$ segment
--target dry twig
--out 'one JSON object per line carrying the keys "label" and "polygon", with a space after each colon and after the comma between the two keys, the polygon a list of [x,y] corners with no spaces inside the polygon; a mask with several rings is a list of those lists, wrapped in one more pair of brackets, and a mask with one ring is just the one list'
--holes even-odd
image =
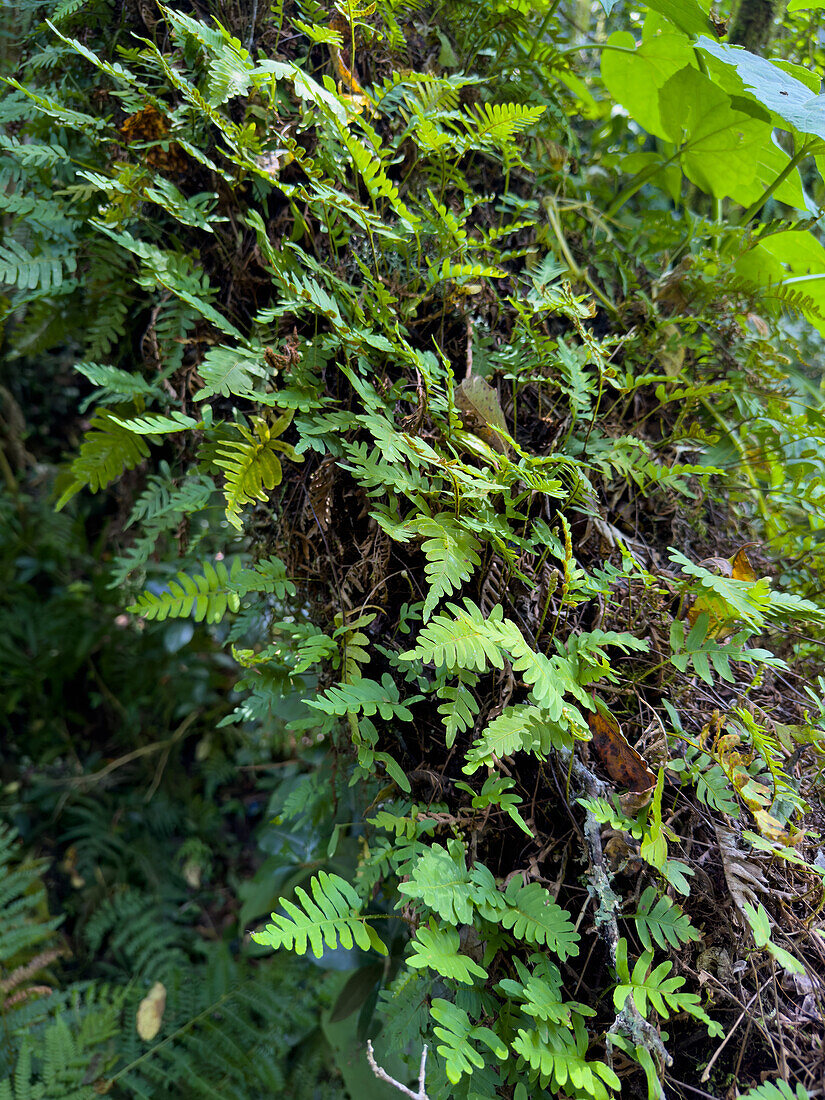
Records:
{"label": "dry twig", "polygon": [[371,1040],[367,1040],[367,1060],[375,1076],[379,1079],[384,1081],[412,1100],[429,1100],[425,1090],[426,1063],[428,1048],[426,1044],[423,1046],[419,1072],[418,1091],[413,1091],[392,1077],[381,1067],[376,1062]]}

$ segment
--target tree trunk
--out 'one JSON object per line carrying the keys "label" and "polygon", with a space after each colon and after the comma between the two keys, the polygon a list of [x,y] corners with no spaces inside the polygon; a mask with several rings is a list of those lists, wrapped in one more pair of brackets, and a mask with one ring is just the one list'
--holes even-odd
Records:
{"label": "tree trunk", "polygon": [[743,46],[751,52],[760,54],[765,51],[774,33],[775,19],[781,12],[784,6],[784,0],[741,0],[731,24],[729,35],[729,41],[734,44]]}

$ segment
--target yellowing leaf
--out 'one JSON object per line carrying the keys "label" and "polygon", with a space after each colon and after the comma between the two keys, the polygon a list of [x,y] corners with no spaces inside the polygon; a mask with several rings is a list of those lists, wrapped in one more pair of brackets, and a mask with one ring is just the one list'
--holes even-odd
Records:
{"label": "yellowing leaf", "polygon": [[149,992],[143,999],[138,1008],[136,1016],[136,1029],[140,1038],[148,1042],[155,1038],[160,1030],[166,1005],[167,992],[165,986],[160,982],[155,982]]}
{"label": "yellowing leaf", "polygon": [[730,563],[731,567],[731,576],[736,580],[751,582],[755,582],[757,578],[754,570],[748,558],[745,545],[737,551]]}

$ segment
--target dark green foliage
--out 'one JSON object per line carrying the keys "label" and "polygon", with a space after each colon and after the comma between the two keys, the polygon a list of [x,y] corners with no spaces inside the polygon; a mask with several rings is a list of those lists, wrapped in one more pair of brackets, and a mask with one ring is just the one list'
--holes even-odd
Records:
{"label": "dark green foliage", "polygon": [[[720,882],[756,956],[799,968],[752,891],[781,865],[799,875],[799,927],[811,926],[817,869],[805,823],[817,771],[794,772],[796,760],[821,748],[821,703],[800,689],[821,635],[823,398],[791,335],[788,312],[823,330],[825,253],[808,219],[799,166],[814,170],[816,120],[798,106],[816,75],[729,51],[698,4],[659,0],[611,40],[592,66],[556,5],[450,2],[436,13],[382,4],[327,12],[308,0],[240,27],[166,8],[123,7],[118,35],[106,35],[105,7],[63,5],[33,38],[9,87],[0,157],[9,234],[0,257],[12,361],[69,365],[86,424],[64,428],[67,456],[55,488],[56,503],[76,518],[90,493],[118,557],[105,578],[90,547],[71,579],[45,567],[53,592],[34,628],[14,610],[35,605],[33,576],[15,547],[50,536],[25,530],[20,454],[8,463],[8,638],[32,635],[22,659],[13,643],[7,722],[18,747],[30,711],[54,723],[56,700],[28,690],[26,674],[92,683],[130,740],[77,716],[36,745],[35,772],[13,807],[34,840],[33,806],[61,815],[64,865],[79,894],[67,902],[95,981],[88,995],[132,1010],[157,980],[169,1004],[158,1039],[143,1040],[100,1007],[101,1077],[128,1096],[333,1095],[341,1081],[320,1071],[318,1052],[348,1020],[335,1063],[351,1096],[374,1084],[359,1054],[367,1037],[406,1082],[429,1042],[428,1097],[612,1097],[644,1081],[651,1097],[670,1087],[664,1027],[708,1055],[738,1006],[717,986],[693,986],[713,895],[705,855],[718,850]],[[59,1011],[41,1063],[19,1042],[14,1096],[27,1094],[30,1076],[71,1095],[83,1037]],[[253,942],[354,969],[317,1032],[314,973],[232,942],[269,913]],[[771,548],[781,576],[774,585],[735,550],[758,539]],[[107,644],[89,607],[89,589],[111,619],[123,607],[123,644]],[[272,790],[258,840],[266,859],[254,871],[246,814]],[[776,1071],[762,1021],[753,1056]],[[40,659],[45,637],[56,629],[71,640]],[[778,123],[793,130],[792,152],[772,140]],[[659,737],[649,766],[632,750]],[[818,957],[811,943],[792,943],[807,964]],[[227,885],[239,883],[242,928]],[[74,1078],[56,1081],[60,1056]]]}

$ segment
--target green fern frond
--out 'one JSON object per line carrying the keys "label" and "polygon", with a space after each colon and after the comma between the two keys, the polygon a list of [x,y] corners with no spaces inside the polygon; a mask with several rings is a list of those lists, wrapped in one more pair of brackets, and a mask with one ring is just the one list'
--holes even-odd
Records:
{"label": "green fern frond", "polygon": [[473,569],[480,567],[479,544],[476,538],[451,516],[441,513],[431,518],[422,517],[407,525],[409,529],[424,538],[422,548],[426,558],[425,574],[430,587],[424,604],[423,617],[426,622],[443,596],[451,594],[472,576]]}
{"label": "green fern frond", "polygon": [[574,1016],[574,1029],[543,1023],[529,1030],[521,1029],[512,1044],[514,1051],[522,1057],[534,1072],[541,1075],[541,1080],[555,1093],[562,1091],[597,1100],[610,1100],[611,1092],[621,1090],[621,1081],[611,1068],[601,1061],[587,1061],[588,1038],[581,1017]]}
{"label": "green fern frond", "polygon": [[749,1090],[741,1095],[741,1100],[810,1100],[810,1093],[801,1084],[797,1084],[794,1091],[787,1081],[778,1080],[774,1082],[766,1082]]}
{"label": "green fern frond", "polygon": [[283,563],[277,558],[259,562],[254,569],[244,569],[240,559],[235,558],[229,570],[225,561],[204,562],[202,574],[189,575],[179,572],[176,580],[170,582],[166,590],[158,594],[146,590],[128,610],[145,618],[162,621],[168,618],[178,618],[193,615],[196,621],[220,622],[229,611],[236,612],[240,606],[240,598],[253,591],[274,593],[280,598],[294,591],[294,585],[287,579]]}
{"label": "green fern frond", "polygon": [[701,940],[701,935],[691,923],[689,918],[676,903],[666,896],[657,899],[655,886],[648,886],[639,900],[637,911],[631,915],[635,921],[638,934],[645,949],[652,950],[653,941],[664,950],[669,946],[677,949],[688,942]]}
{"label": "green fern frond", "polygon": [[545,945],[562,959],[578,954],[578,936],[566,910],[557,905],[549,891],[539,883],[534,882],[524,885],[517,876],[508,885],[504,897],[507,906],[498,918],[505,928],[510,929],[517,938],[538,945]]}
{"label": "green fern frond", "polygon": [[383,198],[387,199],[391,207],[407,226],[414,232],[420,226],[420,219],[410,211],[401,199],[397,188],[387,176],[382,166],[378,152],[369,150],[348,130],[342,127],[339,134],[374,203]]}
{"label": "green fern frond", "polygon": [[463,608],[455,604],[447,604],[448,614],[442,613],[434,616],[418,635],[415,648],[401,654],[401,660],[419,660],[452,671],[459,669],[482,672],[490,665],[501,670],[504,666],[497,626],[502,622],[503,614],[500,606],[494,607],[488,619],[484,618],[482,611],[471,600],[465,599]]}
{"label": "green fern frond", "polygon": [[456,686],[443,686],[438,690],[438,695],[441,700],[438,710],[445,727],[445,743],[448,749],[452,747],[458,733],[472,727],[479,708],[478,702],[466,683],[461,683]]}
{"label": "green fern frond", "polygon": [[24,246],[14,239],[10,239],[7,245],[0,245],[0,284],[5,283],[16,287],[21,290],[38,290],[44,292],[56,290],[61,286],[64,278],[64,272],[73,273],[76,269],[76,258],[73,252],[50,253],[46,252],[36,255],[31,255]]}
{"label": "green fern frond", "polygon": [[94,385],[100,387],[93,398],[99,401],[104,400],[110,403],[156,394],[160,392],[156,386],[141,375],[106,364],[91,362],[80,362],[75,364],[75,369]]}
{"label": "green fern frond", "polygon": [[470,115],[472,122],[468,122],[468,131],[474,139],[482,143],[491,143],[504,147],[511,143],[515,135],[520,133],[540,118],[546,108],[542,106],[532,107],[516,103],[494,104],[486,103],[476,106],[474,114]]}
{"label": "green fern frond", "polygon": [[233,395],[244,396],[255,392],[257,379],[264,379],[268,372],[262,360],[262,353],[219,345],[210,349],[198,367],[198,371],[204,383],[203,388],[195,395],[198,401],[218,395],[225,397]]}
{"label": "green fern frond", "polygon": [[132,432],[110,413],[99,409],[93,416],[78,455],[71,464],[70,470],[72,481],[59,497],[56,507],[60,510],[81,488],[88,487],[93,494],[104,488],[128,469],[133,469],[149,456],[149,447],[141,436]]}
{"label": "green fern frond", "polygon": [[405,722],[413,721],[413,715],[408,705],[420,700],[422,695],[414,695],[407,698],[402,703],[398,688],[389,673],[385,673],[380,682],[364,677],[351,684],[343,684],[325,689],[317,698],[308,701],[308,706],[328,714],[341,716],[360,713],[371,717],[377,713],[386,721],[396,718]]}
{"label": "green fern frond", "polygon": [[663,1019],[668,1019],[671,1013],[685,1012],[706,1024],[709,1036],[718,1036],[724,1033],[719,1023],[710,1019],[701,1007],[699,995],[681,992],[679,988],[685,984],[685,977],[667,977],[673,967],[672,961],[667,960],[652,969],[653,953],[648,950],[643,952],[630,973],[627,956],[627,940],[620,938],[616,953],[616,968],[619,978],[614,994],[614,1005],[619,1012],[631,996],[636,1008],[646,1019],[648,1002]]}
{"label": "green fern frond", "polygon": [[573,741],[569,728],[552,721],[547,712],[531,704],[517,704],[505,708],[502,713],[492,720],[479,738],[475,741],[467,754],[464,772],[471,775],[481,766],[495,766],[496,761],[513,755],[517,752],[529,752],[542,757],[546,756],[552,748],[571,748]]}
{"label": "green fern frond", "polygon": [[432,918],[427,926],[420,926],[410,944],[410,954],[407,958],[407,965],[415,969],[427,968],[444,978],[454,980],[467,985],[474,985],[478,979],[487,980],[487,971],[468,956],[460,953],[460,939],[458,931],[453,928],[440,928]]}
{"label": "green fern frond", "polygon": [[431,1016],[440,1026],[434,1027],[434,1033],[441,1042],[436,1048],[445,1060],[445,1068],[448,1079],[456,1085],[462,1076],[472,1074],[475,1068],[483,1068],[485,1060],[472,1044],[473,1040],[484,1043],[497,1058],[503,1060],[507,1054],[507,1046],[490,1028],[472,1024],[466,1011],[454,1004],[441,998],[435,998],[432,1003]]}
{"label": "green fern frond", "polygon": [[286,915],[272,913],[272,923],[251,937],[257,942],[277,949],[284,946],[300,955],[305,954],[309,945],[318,959],[323,955],[324,945],[334,950],[339,944],[348,950],[355,944],[363,950],[372,949],[383,955],[387,955],[387,948],[361,913],[362,902],[348,882],[339,876],[322,871],[311,879],[312,900],[302,887],[296,887],[295,894],[301,904],[302,908],[287,899],[280,900]]}
{"label": "green fern frond", "polygon": [[427,285],[431,287],[448,280],[462,284],[471,281],[476,281],[480,278],[506,278],[507,274],[503,269],[478,263],[458,263],[446,258],[439,264],[430,265],[427,277]]}
{"label": "green fern frond", "polygon": [[235,425],[236,429],[243,437],[243,441],[225,440],[218,445],[216,464],[224,473],[225,481],[226,516],[232,526],[240,530],[242,526],[241,513],[243,506],[254,501],[267,499],[267,493],[282,482],[282,465],[275,452],[285,453],[296,462],[303,460],[292,447],[277,438],[287,426],[292,416],[291,411],[272,422],[258,415],[252,418],[254,433],[242,425]]}

